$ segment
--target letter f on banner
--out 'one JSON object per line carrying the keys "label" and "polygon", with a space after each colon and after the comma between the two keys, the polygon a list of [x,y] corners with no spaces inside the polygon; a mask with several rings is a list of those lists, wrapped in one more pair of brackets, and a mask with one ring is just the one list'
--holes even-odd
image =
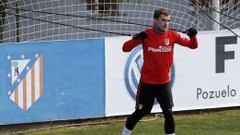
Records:
{"label": "letter f on banner", "polygon": [[235,54],[234,51],[227,51],[226,53],[225,49],[225,45],[228,45],[237,44],[237,36],[227,36],[223,37],[216,37],[216,73],[223,73],[225,70],[225,60],[229,59],[233,59],[235,58]]}

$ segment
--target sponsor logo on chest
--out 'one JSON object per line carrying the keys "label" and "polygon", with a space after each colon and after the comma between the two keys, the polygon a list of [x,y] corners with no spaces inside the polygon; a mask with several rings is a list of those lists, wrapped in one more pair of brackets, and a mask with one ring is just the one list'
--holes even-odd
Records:
{"label": "sponsor logo on chest", "polygon": [[164,39],[164,45],[159,45],[158,48],[154,47],[148,47],[148,51],[151,52],[172,52],[172,46],[171,48],[169,38],[165,38],[167,39]]}

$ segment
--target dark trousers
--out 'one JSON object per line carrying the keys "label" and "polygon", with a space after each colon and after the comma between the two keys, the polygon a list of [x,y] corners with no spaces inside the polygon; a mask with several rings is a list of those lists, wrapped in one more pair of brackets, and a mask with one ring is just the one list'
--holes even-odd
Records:
{"label": "dark trousers", "polygon": [[136,100],[136,104],[135,111],[127,118],[126,125],[124,126],[130,130],[132,130],[135,126],[139,120],[147,114],[151,112],[154,102],[155,99],[157,99],[158,103],[159,103],[163,113],[165,119],[164,126],[165,133],[168,134],[175,133],[175,124],[173,115],[172,110],[173,105],[172,94],[170,88],[169,83],[165,84],[158,84],[160,85],[152,84],[148,84],[141,82],[139,83],[138,90]]}

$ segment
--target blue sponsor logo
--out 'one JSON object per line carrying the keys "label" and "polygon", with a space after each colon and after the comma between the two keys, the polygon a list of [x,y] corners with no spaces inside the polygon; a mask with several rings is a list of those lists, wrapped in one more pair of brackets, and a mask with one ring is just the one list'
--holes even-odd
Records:
{"label": "blue sponsor logo", "polygon": [[[136,100],[136,98],[138,86],[140,79],[141,70],[143,63],[143,59],[142,46],[139,46],[133,50],[129,56],[127,60],[127,61],[124,72],[125,84],[128,91],[131,97],[135,100]],[[171,78],[170,87],[172,87],[174,82],[175,74],[175,72],[174,63],[171,68]]]}

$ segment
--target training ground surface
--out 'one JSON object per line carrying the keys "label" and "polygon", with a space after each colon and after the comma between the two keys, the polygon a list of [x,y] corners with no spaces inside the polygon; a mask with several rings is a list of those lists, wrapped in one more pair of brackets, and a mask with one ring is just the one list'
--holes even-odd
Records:
{"label": "training ground surface", "polygon": [[[202,111],[196,111],[189,113],[184,112],[175,113],[176,127],[176,131],[177,135],[240,135],[240,108],[233,108],[229,109],[220,110]],[[1,128],[0,134],[11,134],[30,135],[119,135],[127,117],[121,117],[119,118],[115,118],[92,120],[88,120],[76,123],[76,121],[73,123],[62,123],[57,125],[47,123],[43,124],[40,124],[39,128],[36,126],[28,128],[14,128]],[[154,118],[154,115],[151,115],[144,117],[144,121],[138,123],[133,132],[132,135],[164,135],[163,128],[163,118],[160,116],[153,120],[148,120]],[[97,122],[99,124],[93,124]]]}

